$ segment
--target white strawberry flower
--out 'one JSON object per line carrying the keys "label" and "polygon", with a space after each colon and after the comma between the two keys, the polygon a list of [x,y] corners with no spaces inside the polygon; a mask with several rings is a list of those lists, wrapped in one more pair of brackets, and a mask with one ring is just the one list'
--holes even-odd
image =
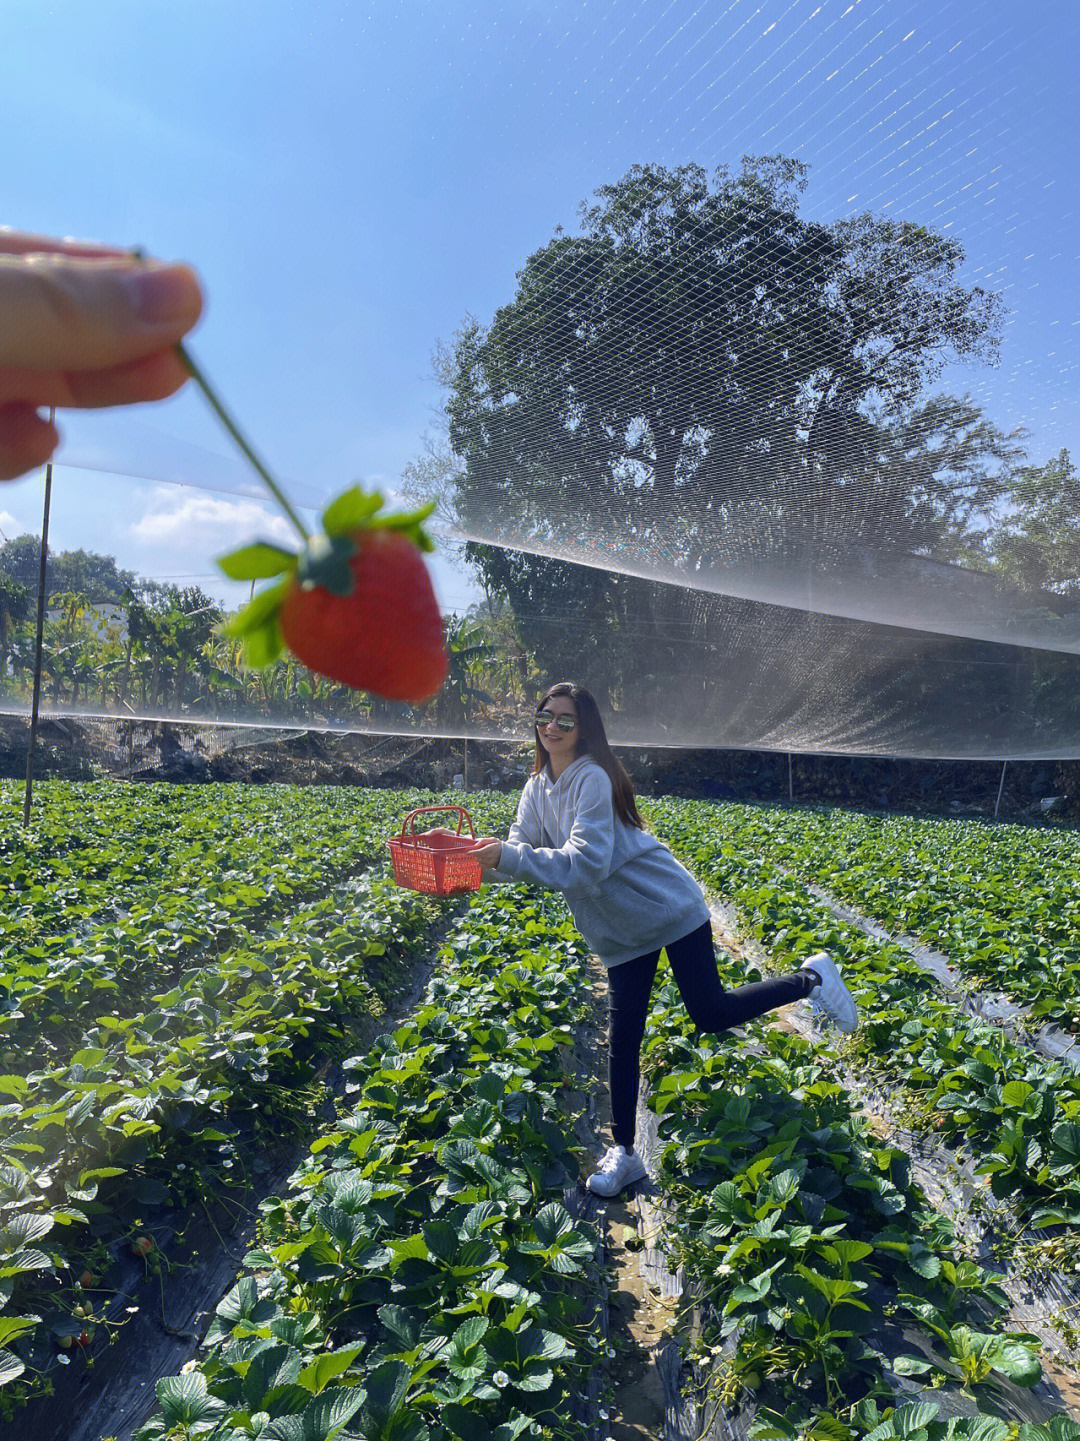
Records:
{"label": "white strawberry flower", "polygon": [[497,1370],[493,1376],[493,1382],[498,1388],[503,1388],[509,1384],[510,1378],[508,1374],[503,1370]]}

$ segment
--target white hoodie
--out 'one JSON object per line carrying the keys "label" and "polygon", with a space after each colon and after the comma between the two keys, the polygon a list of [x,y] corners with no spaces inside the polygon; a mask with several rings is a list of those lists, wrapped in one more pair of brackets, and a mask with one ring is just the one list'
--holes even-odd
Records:
{"label": "white hoodie", "polygon": [[589,755],[574,760],[555,781],[547,769],[532,775],[525,787],[496,875],[532,881],[563,892],[581,935],[607,967],[615,966],[683,938],[710,918],[703,894],[693,877],[657,838],[623,822],[615,812],[611,779]]}

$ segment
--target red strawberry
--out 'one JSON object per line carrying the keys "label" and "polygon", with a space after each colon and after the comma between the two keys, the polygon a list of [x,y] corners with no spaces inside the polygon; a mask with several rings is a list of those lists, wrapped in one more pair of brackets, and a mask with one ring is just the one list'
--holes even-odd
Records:
{"label": "red strawberry", "polygon": [[279,622],[284,640],[294,655],[312,670],[350,686],[375,692],[386,698],[418,704],[430,698],[446,679],[447,665],[440,614],[426,565],[414,541],[400,531],[387,530],[358,530],[347,537],[353,548],[346,561],[354,579],[350,593],[341,595],[312,580],[292,578],[280,607]]}
{"label": "red strawberry", "polygon": [[309,540],[300,555],[262,541],[220,558],[219,565],[230,578],[241,580],[281,577],[226,624],[226,633],[243,638],[248,665],[271,665],[285,645],[311,670],[358,689],[368,690],[390,699],[419,704],[433,696],[446,678],[448,667],[441,620],[431,581],[421,553],[433,547],[421,524],[434,508],[431,504],[407,514],[378,515],[383,497],[354,488],[332,502],[322,516],[324,533]]}

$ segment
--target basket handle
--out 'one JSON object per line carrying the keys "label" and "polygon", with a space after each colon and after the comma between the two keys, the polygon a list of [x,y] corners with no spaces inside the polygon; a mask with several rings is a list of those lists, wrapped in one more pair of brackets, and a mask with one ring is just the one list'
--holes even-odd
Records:
{"label": "basket handle", "polygon": [[457,834],[461,835],[463,823],[468,823],[470,836],[475,840],[475,831],[470,813],[462,806],[435,805],[415,809],[406,816],[402,824],[402,836],[416,834],[415,820],[418,815],[434,812],[456,812],[458,816]]}

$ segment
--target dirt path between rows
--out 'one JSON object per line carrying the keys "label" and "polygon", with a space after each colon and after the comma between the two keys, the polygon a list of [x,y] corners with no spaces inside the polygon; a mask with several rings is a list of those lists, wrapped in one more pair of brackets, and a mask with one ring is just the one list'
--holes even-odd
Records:
{"label": "dirt path between rows", "polygon": [[[668,1345],[678,1303],[677,1282],[664,1287],[648,1274],[646,1240],[655,1240],[655,1232],[646,1238],[642,1231],[641,1193],[649,1187],[647,1182],[607,1201],[585,1192],[581,1210],[596,1227],[602,1243],[604,1260],[606,1383],[598,1399],[600,1436],[615,1441],[654,1441],[664,1435],[667,1395],[657,1357]],[[591,964],[590,1015],[576,1028],[575,1061],[583,1083],[583,1112],[578,1124],[578,1139],[586,1149],[581,1182],[610,1142],[610,1109],[606,1069],[606,985],[602,965],[594,958]]]}

